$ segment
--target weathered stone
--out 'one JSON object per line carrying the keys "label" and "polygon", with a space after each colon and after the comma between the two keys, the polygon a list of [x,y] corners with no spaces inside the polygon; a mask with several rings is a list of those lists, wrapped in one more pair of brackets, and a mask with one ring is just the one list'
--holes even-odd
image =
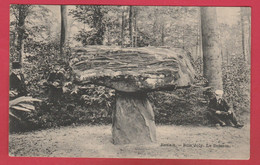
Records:
{"label": "weathered stone", "polygon": [[170,48],[169,49],[163,48],[148,47],[142,48],[127,48],[109,47],[103,46],[99,47],[95,46],[91,46],[85,49],[81,49],[74,54],[75,59],[71,60],[71,65],[78,78],[78,81],[83,82],[88,82],[89,81],[96,84],[102,85],[124,92],[135,92],[156,90],[165,86],[179,87],[184,86],[189,86],[193,80],[194,74],[194,70],[190,62],[190,58],[188,57],[187,52],[182,49]]}
{"label": "weathered stone", "polygon": [[155,142],[156,140],[156,131],[154,119],[154,115],[153,110],[149,101],[146,94],[130,93],[116,93],[116,109],[113,113],[112,136],[114,145],[115,144],[140,143]]}

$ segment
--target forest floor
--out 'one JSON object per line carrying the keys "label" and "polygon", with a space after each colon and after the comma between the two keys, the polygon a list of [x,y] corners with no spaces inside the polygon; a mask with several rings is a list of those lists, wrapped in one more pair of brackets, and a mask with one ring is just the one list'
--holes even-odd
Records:
{"label": "forest floor", "polygon": [[250,145],[250,126],[246,124],[243,128],[239,129],[231,127],[217,127],[195,126],[172,126],[167,125],[157,126],[157,142],[152,144],[137,144],[117,145],[111,144],[111,125],[101,126],[89,126],[84,125],[80,126],[74,126],[57,128],[9,135],[9,152],[10,156],[22,156],[45,157],[96,157],[131,158],[171,158],[180,159],[184,158],[195,159],[249,159]]}

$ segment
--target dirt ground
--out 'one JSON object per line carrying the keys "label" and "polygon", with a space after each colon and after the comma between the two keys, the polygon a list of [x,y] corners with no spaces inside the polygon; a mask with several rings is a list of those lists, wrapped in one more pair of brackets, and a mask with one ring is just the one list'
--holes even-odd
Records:
{"label": "dirt ground", "polygon": [[111,125],[106,126],[87,126],[65,127],[18,134],[13,134],[9,135],[9,150],[10,156],[23,156],[46,157],[102,157],[125,158],[169,158],[180,159],[184,158],[189,159],[249,159],[250,151],[250,126],[246,125],[240,129],[229,127],[217,128],[219,127],[191,126],[157,126],[157,142],[152,144],[139,144],[115,145],[111,143]]}

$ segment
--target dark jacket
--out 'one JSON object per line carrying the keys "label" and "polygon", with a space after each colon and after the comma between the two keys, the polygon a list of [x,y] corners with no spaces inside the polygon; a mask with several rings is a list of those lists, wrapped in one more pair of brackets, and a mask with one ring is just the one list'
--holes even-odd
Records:
{"label": "dark jacket", "polygon": [[9,85],[10,90],[17,90],[18,94],[16,97],[24,96],[28,94],[27,88],[26,87],[24,75],[22,73],[18,74],[17,74],[13,72],[12,72],[10,76],[10,87]]}
{"label": "dark jacket", "polygon": [[216,98],[214,98],[210,100],[209,106],[209,110],[211,111],[215,111],[215,112],[217,111],[228,112],[228,111],[230,108],[227,103],[224,99],[221,99],[220,103],[218,103]]}

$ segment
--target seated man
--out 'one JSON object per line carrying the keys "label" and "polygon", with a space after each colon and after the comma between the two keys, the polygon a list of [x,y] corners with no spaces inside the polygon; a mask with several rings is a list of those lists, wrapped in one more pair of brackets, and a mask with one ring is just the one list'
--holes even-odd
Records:
{"label": "seated man", "polygon": [[209,109],[209,117],[215,121],[216,123],[222,125],[220,126],[232,125],[230,126],[235,126],[236,128],[240,128],[244,126],[240,124],[239,124],[234,113],[228,105],[226,101],[222,98],[223,94],[223,91],[221,90],[216,90],[215,93],[215,97],[212,99],[210,101],[208,111]]}
{"label": "seated man", "polygon": [[10,81],[9,90],[11,91],[9,92],[10,96],[9,97],[13,99],[22,96],[26,96],[28,93],[24,76],[21,64],[18,62],[13,62],[12,65],[12,71],[9,77]]}

